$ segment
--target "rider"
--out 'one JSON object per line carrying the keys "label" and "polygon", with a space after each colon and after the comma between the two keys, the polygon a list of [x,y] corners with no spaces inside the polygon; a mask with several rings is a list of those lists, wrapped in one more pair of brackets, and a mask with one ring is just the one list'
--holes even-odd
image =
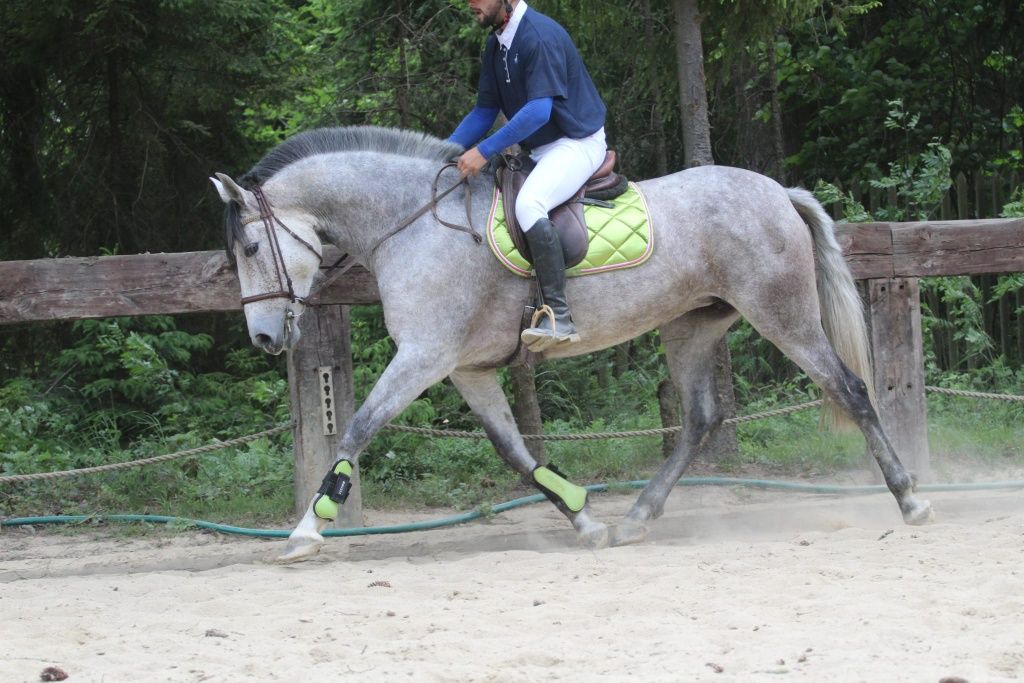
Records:
{"label": "rider", "polygon": [[[477,104],[449,138],[467,150],[459,159],[458,166],[463,176],[476,175],[495,154],[518,142],[537,164],[520,191],[515,208],[515,216],[527,239],[544,304],[552,309],[553,317],[544,316],[537,326],[523,331],[522,340],[532,351],[539,351],[557,343],[571,343],[579,340],[565,297],[565,262],[559,239],[547,213],[573,196],[603,162],[607,151],[604,128],[606,109],[574,43],[564,28],[552,19],[528,7],[525,0],[467,0],[480,26],[493,29],[484,49]],[[479,142],[491,129],[500,110],[509,121],[494,134]]]}

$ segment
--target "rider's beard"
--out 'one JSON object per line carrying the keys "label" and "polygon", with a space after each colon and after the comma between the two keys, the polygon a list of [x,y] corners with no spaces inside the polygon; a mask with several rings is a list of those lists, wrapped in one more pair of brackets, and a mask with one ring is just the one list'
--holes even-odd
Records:
{"label": "rider's beard", "polygon": [[497,28],[503,25],[505,21],[504,10],[503,4],[500,3],[489,13],[484,10],[480,10],[480,14],[476,17],[482,28]]}

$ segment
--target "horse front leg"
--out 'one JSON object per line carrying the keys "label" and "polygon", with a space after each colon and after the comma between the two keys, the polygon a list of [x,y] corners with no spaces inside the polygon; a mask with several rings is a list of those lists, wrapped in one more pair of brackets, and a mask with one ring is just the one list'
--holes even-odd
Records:
{"label": "horse front leg", "polygon": [[455,363],[454,358],[416,348],[400,348],[372,389],[369,395],[347,426],[340,440],[337,456],[325,479],[325,484],[312,498],[303,517],[290,535],[284,552],[274,560],[280,563],[289,563],[305,559],[318,553],[325,540],[321,533],[337,514],[337,506],[343,502],[343,496],[338,496],[361,453],[378,431],[398,415],[424,391],[450,373]]}
{"label": "horse front leg", "polygon": [[486,433],[501,458],[548,497],[571,522],[581,545],[590,548],[600,548],[608,545],[609,535],[607,525],[592,519],[586,489],[572,484],[550,469],[539,465],[528,451],[512,415],[507,399],[498,382],[495,370],[459,369],[450,375],[451,380],[481,422]]}

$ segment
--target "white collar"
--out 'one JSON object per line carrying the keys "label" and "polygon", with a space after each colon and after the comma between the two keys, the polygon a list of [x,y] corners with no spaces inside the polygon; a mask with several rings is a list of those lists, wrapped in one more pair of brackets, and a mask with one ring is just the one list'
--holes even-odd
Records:
{"label": "white collar", "polygon": [[525,0],[520,0],[506,26],[501,32],[497,34],[497,38],[501,46],[508,50],[511,46],[518,28],[520,22],[528,7]]}

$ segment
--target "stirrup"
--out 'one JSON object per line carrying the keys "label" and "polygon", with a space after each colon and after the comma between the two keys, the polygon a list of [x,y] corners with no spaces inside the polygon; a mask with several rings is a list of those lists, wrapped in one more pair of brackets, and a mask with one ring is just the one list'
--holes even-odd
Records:
{"label": "stirrup", "polygon": [[[531,327],[522,332],[520,338],[531,352],[538,353],[554,345],[575,343],[580,341],[580,335],[574,331],[570,332],[559,332],[557,319],[553,310],[550,306],[545,304],[539,307],[534,313],[531,320]],[[539,327],[545,316],[550,320],[550,329]]]}
{"label": "stirrup", "polygon": [[539,328],[539,324],[545,316],[551,321],[551,327],[552,335],[556,337],[557,321],[553,310],[550,306],[545,304],[536,309],[532,316],[530,329],[535,329]]}

